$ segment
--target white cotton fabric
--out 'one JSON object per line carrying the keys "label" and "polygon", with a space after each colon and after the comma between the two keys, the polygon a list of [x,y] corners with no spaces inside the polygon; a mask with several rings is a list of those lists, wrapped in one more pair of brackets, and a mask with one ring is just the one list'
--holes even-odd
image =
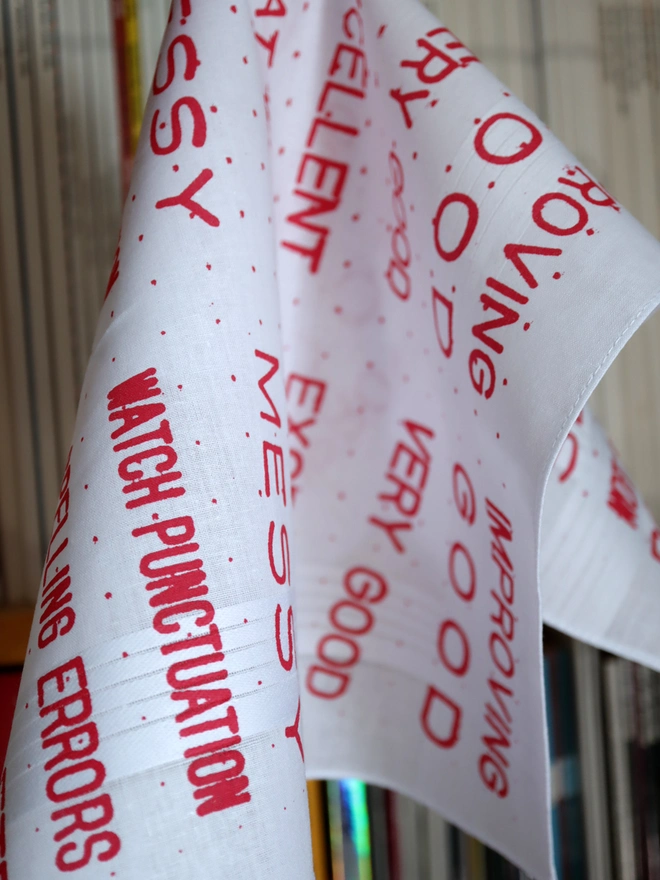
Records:
{"label": "white cotton fabric", "polygon": [[[541,658],[540,566],[545,619],[560,629],[660,669],[657,633],[660,539],[620,474],[612,507],[612,454],[588,412],[574,425],[596,383],[629,337],[658,304],[659,244],[604,192],[542,124],[421,6],[411,0],[269,0],[260,4],[176,0],[150,96],[113,270],[85,383],[25,667],[3,784],[8,880],[57,877],[239,880],[313,877],[304,777],[355,776],[402,791],[439,811],[541,880],[553,878]],[[154,604],[177,580],[156,587],[145,557],[170,549],[182,572],[204,570],[206,591]],[[173,686],[167,674],[176,660],[213,657],[218,679],[187,690],[216,690],[214,705]],[[139,480],[176,473],[167,487],[181,491],[126,507],[149,493]],[[291,606],[295,606],[295,665],[288,637]],[[77,712],[85,729],[65,748]],[[195,759],[211,753],[219,759],[201,770]],[[92,801],[76,825],[74,807]]]}

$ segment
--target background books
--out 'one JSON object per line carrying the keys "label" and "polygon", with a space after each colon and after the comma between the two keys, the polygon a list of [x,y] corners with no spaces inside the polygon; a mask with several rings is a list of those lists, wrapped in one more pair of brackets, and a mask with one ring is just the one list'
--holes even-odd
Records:
{"label": "background books", "polygon": [[[552,816],[557,876],[560,880],[635,880],[658,877],[660,844],[659,800],[660,794],[660,675],[546,630],[545,649],[546,692],[551,763]],[[522,880],[527,876],[485,845],[452,826],[430,810],[404,796],[353,780],[324,782],[327,811],[313,816],[315,839],[324,839],[324,872],[316,880],[508,880]]]}
{"label": "background books", "polygon": [[[2,606],[33,603],[87,361],[116,246],[121,210],[142,113],[168,14],[168,0],[0,0],[0,591]],[[539,114],[613,194],[655,234],[660,234],[660,154],[656,147],[660,115],[660,10],[647,2],[600,3],[595,0],[429,0],[428,5],[506,84]],[[568,641],[550,637],[546,662],[548,724],[552,755],[553,811],[559,878],[630,879],[660,877],[660,719],[658,678],[647,670]],[[311,788],[318,877],[386,880],[456,880],[520,877],[519,872],[496,854],[405,797],[349,780]],[[660,349],[658,316],[646,324],[618,359],[595,396],[596,407],[656,517],[660,519],[660,470],[654,465],[660,438]],[[0,723],[11,715],[13,676],[2,680]]]}

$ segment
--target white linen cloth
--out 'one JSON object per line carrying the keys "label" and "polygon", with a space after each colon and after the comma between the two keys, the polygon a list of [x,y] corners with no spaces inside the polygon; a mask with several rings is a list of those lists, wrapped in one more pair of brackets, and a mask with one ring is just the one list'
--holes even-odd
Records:
{"label": "white linen cloth", "polygon": [[659,301],[660,247],[459,40],[413,0],[222,0],[176,0],[154,79],[121,232],[57,510],[2,784],[8,880],[57,877],[237,880],[312,878],[305,776],[355,776],[400,790],[433,807],[541,880],[552,878],[547,750],[542,687],[539,564],[545,616],[554,626],[660,669],[660,536],[588,412],[574,424],[604,370]]}

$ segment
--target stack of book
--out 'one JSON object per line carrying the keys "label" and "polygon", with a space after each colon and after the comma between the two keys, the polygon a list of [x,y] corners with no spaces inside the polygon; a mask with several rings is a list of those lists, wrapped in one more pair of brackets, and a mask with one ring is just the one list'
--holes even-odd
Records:
{"label": "stack of book", "polygon": [[[660,877],[660,675],[633,663],[606,654],[545,629],[545,667],[546,701],[551,763],[552,818],[557,880],[631,880]],[[317,880],[522,880],[526,875],[493,850],[453,826],[432,811],[402,795],[355,780],[310,782],[310,803],[313,827]]]}

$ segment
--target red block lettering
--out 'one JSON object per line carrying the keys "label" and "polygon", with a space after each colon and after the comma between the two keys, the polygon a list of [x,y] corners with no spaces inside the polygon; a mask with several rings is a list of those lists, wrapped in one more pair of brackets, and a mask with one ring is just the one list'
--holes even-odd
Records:
{"label": "red block lettering", "polygon": [[170,207],[180,206],[186,209],[190,214],[191,218],[199,217],[208,225],[215,227],[220,226],[220,220],[193,198],[205,185],[213,176],[212,170],[207,168],[202,170],[196,178],[178,195],[159,200],[155,206],[158,210]]}

